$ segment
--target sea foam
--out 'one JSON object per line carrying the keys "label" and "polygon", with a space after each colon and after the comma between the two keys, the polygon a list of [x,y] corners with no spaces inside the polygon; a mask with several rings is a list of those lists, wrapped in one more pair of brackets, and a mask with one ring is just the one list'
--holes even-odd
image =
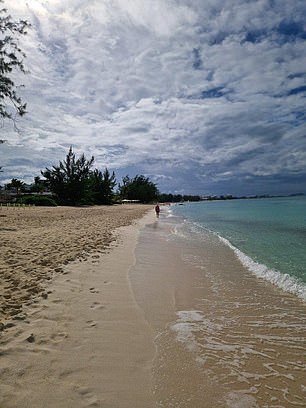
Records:
{"label": "sea foam", "polygon": [[[217,232],[210,229],[200,223],[192,221],[182,217],[181,215],[182,224],[177,224],[173,230],[173,233],[178,237],[186,239],[191,239],[196,234],[203,241],[205,236],[205,232],[213,235],[226,245],[232,249],[240,261],[247,269],[258,277],[266,280],[277,286],[283,290],[292,293],[304,301],[306,301],[306,287],[305,283],[290,275],[268,267],[267,265],[257,262],[236,247],[227,239],[223,237]],[[172,208],[168,209],[170,215],[172,212]]]}
{"label": "sea foam", "polygon": [[269,281],[283,290],[294,294],[306,302],[306,288],[304,284],[288,274],[284,274],[276,270],[268,268],[266,265],[259,263],[255,261],[233,245],[230,241],[225,238],[218,235],[219,239],[233,250],[236,255],[240,261],[246,268],[257,276],[261,278],[265,279]]}

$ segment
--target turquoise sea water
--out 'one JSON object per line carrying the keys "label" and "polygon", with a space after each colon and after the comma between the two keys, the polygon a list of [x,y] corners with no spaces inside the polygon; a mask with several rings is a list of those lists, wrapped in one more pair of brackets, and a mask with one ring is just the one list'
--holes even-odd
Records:
{"label": "turquoise sea water", "polygon": [[306,300],[306,196],[295,197],[217,201],[205,201],[197,203],[184,203],[184,205],[171,205],[171,212],[175,215],[183,217],[186,227],[195,234],[200,234],[208,230],[218,235],[223,242],[231,247],[244,265],[254,273],[272,282],[285,290],[289,291]]}

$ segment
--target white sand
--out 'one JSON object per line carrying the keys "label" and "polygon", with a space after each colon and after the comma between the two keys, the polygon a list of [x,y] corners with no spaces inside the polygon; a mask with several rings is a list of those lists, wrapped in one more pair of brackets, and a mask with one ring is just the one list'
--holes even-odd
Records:
{"label": "white sand", "polygon": [[[155,353],[153,335],[133,297],[128,278],[129,269],[135,263],[134,252],[140,223],[118,229],[119,238],[108,253],[95,254],[85,261],[75,261],[64,267],[64,274],[58,275],[48,287],[49,297],[23,309],[28,317],[2,333],[0,359],[0,408],[42,408],[114,407],[119,408],[130,407],[141,408],[154,406],[151,387],[151,366]],[[141,222],[151,219],[154,215],[150,213]]]}
{"label": "white sand", "polygon": [[[183,408],[285,407],[304,406],[305,350],[305,305],[297,298],[252,275],[243,267],[230,249],[210,236],[205,240],[197,242],[174,239],[173,224],[163,213],[158,221],[151,207],[123,207],[118,208],[41,210],[10,215],[0,237],[4,245],[2,292],[3,296],[2,311],[7,326],[2,332],[0,343],[0,408],[79,408],[83,407],[128,408],[178,407]],[[112,240],[111,249],[104,246],[114,238],[114,228],[132,223],[149,209],[150,213],[136,223],[116,231],[117,241]],[[23,288],[24,278],[30,285],[30,299],[26,307],[23,296],[28,291]],[[18,223],[17,214],[25,214]],[[92,252],[89,259],[85,250]]]}

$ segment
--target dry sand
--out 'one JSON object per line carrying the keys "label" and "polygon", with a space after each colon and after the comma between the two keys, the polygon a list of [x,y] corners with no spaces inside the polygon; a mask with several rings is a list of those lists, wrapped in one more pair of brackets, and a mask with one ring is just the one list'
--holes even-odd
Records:
{"label": "dry sand", "polygon": [[[64,408],[93,407],[140,408],[153,406],[151,387],[151,367],[155,352],[152,332],[134,299],[128,280],[128,271],[135,261],[134,252],[137,241],[140,221],[116,230],[117,240],[108,245],[114,237],[114,227],[129,224],[147,211],[149,207],[136,205],[113,208],[30,210],[19,213],[26,230],[18,236],[23,236],[30,255],[24,250],[21,264],[28,265],[18,277],[17,285],[25,276],[38,291],[45,287],[48,297],[23,307],[21,315],[27,317],[19,322],[13,320],[15,326],[7,328],[2,334],[0,357],[0,408],[32,408],[49,407]],[[51,267],[70,260],[69,264],[63,266],[48,285],[44,284],[43,271],[51,276]],[[23,290],[14,291],[12,279],[6,282],[7,290],[14,294],[20,306],[25,298],[16,296]],[[31,274],[30,264],[33,268],[38,259],[42,260],[40,252],[44,253],[49,265],[43,265],[44,269],[35,268]],[[80,257],[86,249],[97,250],[85,260],[71,260]],[[19,219],[18,214],[10,210],[7,218]],[[15,224],[16,231],[1,231],[8,236],[19,231],[19,226]],[[141,222],[154,217],[151,211]],[[30,246],[35,240],[40,247],[35,249]],[[39,276],[39,285],[35,286],[35,277]],[[56,243],[56,247],[49,246],[48,242]],[[21,244],[15,250],[14,260]],[[34,217],[38,218],[33,222],[29,221]],[[110,249],[105,253],[104,246]],[[104,254],[97,252],[98,247]]]}
{"label": "dry sand", "polygon": [[35,207],[17,208],[19,207],[0,208],[0,237],[1,247],[0,270],[0,330],[13,324],[17,320],[25,319],[24,306],[32,303],[40,297],[48,297],[46,282],[55,275],[63,271],[62,266],[76,259],[84,259],[93,251],[103,253],[110,243],[116,238],[115,229],[121,226],[128,225],[134,220],[141,217],[151,207],[139,205],[126,205],[122,206],[82,208],[61,207],[51,208]]}

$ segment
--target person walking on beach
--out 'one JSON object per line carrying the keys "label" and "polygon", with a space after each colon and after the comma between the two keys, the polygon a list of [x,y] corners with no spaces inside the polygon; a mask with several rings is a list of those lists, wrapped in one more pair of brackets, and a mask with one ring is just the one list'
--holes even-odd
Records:
{"label": "person walking on beach", "polygon": [[157,204],[155,207],[155,212],[157,217],[159,217],[160,209],[159,205]]}

